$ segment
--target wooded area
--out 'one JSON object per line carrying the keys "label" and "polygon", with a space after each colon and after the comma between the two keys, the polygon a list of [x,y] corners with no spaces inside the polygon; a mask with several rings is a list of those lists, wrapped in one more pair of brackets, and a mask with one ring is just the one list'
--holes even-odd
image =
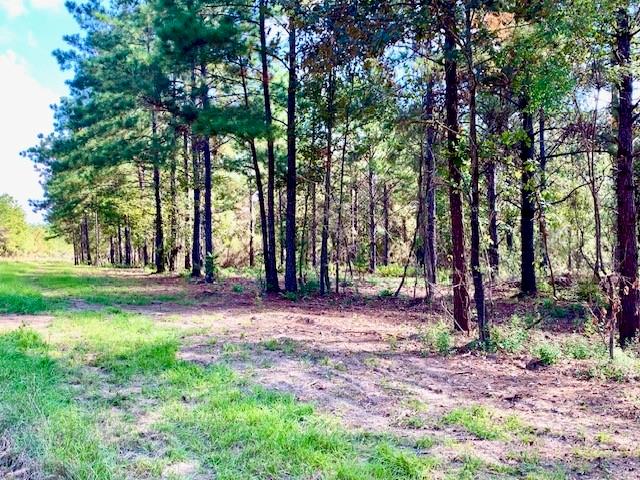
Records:
{"label": "wooded area", "polygon": [[317,284],[321,296],[340,291],[359,275],[392,265],[423,279],[425,302],[433,301],[434,286],[450,276],[454,328],[469,332],[475,319],[480,342],[489,342],[492,313],[487,299],[498,280],[516,280],[521,296],[534,296],[541,288],[554,295],[562,280],[582,278],[600,285],[603,300],[597,315],[624,347],[638,334],[637,170],[634,147],[638,110],[634,89],[640,16],[636,1],[429,1],[385,2],[361,0],[227,2],[212,0],[158,0],[146,2],[114,1],[107,5],[94,1],[69,5],[83,32],[68,37],[69,50],[55,52],[61,67],[73,71],[69,94],[55,107],[56,129],[26,153],[43,171],[45,199],[40,205],[56,232],[73,244],[76,264],[153,265],[156,272],[187,270],[211,283],[222,266],[263,266],[265,291],[295,293],[301,285]]}

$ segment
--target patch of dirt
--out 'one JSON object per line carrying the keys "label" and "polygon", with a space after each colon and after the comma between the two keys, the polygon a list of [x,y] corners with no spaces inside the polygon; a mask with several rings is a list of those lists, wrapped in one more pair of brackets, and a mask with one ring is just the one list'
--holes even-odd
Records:
{"label": "patch of dirt", "polygon": [[[448,443],[455,442],[482,458],[499,458],[502,463],[511,464],[518,455],[535,455],[540,465],[552,468],[560,464],[582,478],[636,479],[640,474],[640,386],[637,382],[617,383],[577,379],[575,362],[531,370],[526,368],[530,357],[465,354],[442,357],[423,354],[418,335],[425,323],[443,315],[442,309],[429,310],[420,302],[340,297],[290,303],[277,297],[247,301],[247,295],[212,295],[205,314],[186,312],[182,320],[207,328],[207,333],[190,339],[180,352],[181,359],[202,364],[224,361],[251,376],[258,384],[295,395],[299,400],[313,402],[322,411],[337,414],[348,427],[391,434],[414,440],[429,435]],[[534,430],[533,438],[503,442],[480,440],[462,429],[442,426],[441,417],[453,408],[483,404],[505,417],[514,413]],[[515,301],[497,307],[510,312],[532,307]],[[455,457],[457,449],[439,446],[440,454]]]}
{"label": "patch of dirt", "polygon": [[0,437],[0,478],[7,480],[40,480],[44,478],[39,466],[33,462],[23,453],[19,453],[14,449],[10,438],[6,435]]}
{"label": "patch of dirt", "polygon": [[44,314],[34,315],[3,314],[2,314],[0,316],[0,331],[10,330],[24,326],[40,331],[42,331],[49,327],[53,320],[53,316]]}

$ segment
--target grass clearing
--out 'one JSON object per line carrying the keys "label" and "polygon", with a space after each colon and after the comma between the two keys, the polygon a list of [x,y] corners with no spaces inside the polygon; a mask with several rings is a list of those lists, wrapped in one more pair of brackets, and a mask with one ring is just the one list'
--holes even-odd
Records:
{"label": "grass clearing", "polygon": [[[615,462],[619,435],[605,436],[604,428],[584,433],[596,446],[577,440],[568,452],[568,467],[552,462],[543,452],[546,430],[530,427],[515,415],[507,415],[490,399],[473,405],[460,395],[455,383],[473,380],[455,346],[461,340],[443,323],[421,326],[415,353],[407,357],[407,336],[393,329],[375,336],[362,336],[359,327],[353,328],[355,344],[335,336],[341,332],[314,315],[311,321],[295,322],[267,331],[266,316],[252,312],[241,319],[226,303],[217,311],[199,313],[184,325],[179,311],[171,310],[163,321],[122,307],[119,293],[127,287],[133,297],[125,300],[136,305],[162,297],[165,278],[123,273],[121,279],[108,270],[74,269],[63,264],[5,263],[0,263],[0,273],[19,293],[4,305],[14,313],[22,300],[26,312],[48,311],[52,320],[37,331],[21,328],[0,335],[0,437],[10,441],[11,453],[28,459],[31,476],[90,480],[131,479],[355,479],[566,478],[579,471],[599,472],[592,462]],[[536,345],[559,350],[556,360],[587,357],[596,374],[604,375],[603,357],[594,353],[595,342],[579,343],[571,337],[547,341],[518,318],[497,327],[500,358],[509,349],[532,356]],[[388,420],[389,428],[353,425],[330,413],[332,409],[298,400],[306,396],[285,385],[294,379],[297,387],[315,388],[321,400],[331,395],[338,397],[338,406],[357,400],[359,409],[380,408],[375,413]],[[629,352],[617,357],[616,369],[635,369],[636,356]],[[403,378],[406,369],[397,369],[396,357],[420,367],[419,375]],[[103,299],[106,308],[73,308],[74,300]],[[262,375],[281,375],[274,387],[258,384]],[[306,337],[319,329],[322,339],[310,347]],[[362,349],[354,356],[340,353],[346,344]],[[484,361],[493,354],[476,351],[474,360]],[[485,455],[497,445],[504,448],[505,454]],[[331,390],[333,382],[347,393],[345,397]],[[239,298],[230,278],[228,296]],[[416,390],[425,375],[432,384]],[[269,308],[269,298],[253,309]],[[304,378],[305,371],[314,373],[317,378]],[[0,478],[8,464],[0,462]],[[299,362],[304,368],[288,374]],[[257,338],[251,328],[262,328]],[[315,313],[301,312],[307,320]],[[305,308],[302,299],[294,308]],[[365,382],[370,375],[379,382]]]}

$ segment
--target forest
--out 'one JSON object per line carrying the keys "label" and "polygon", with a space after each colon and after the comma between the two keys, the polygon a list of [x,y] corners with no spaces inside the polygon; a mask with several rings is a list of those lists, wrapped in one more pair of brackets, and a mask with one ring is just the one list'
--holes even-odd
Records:
{"label": "forest", "polygon": [[[636,478],[640,467],[640,327],[638,263],[640,180],[638,157],[640,3],[632,0],[403,0],[84,0],[65,3],[80,27],[53,56],[68,75],[68,93],[54,106],[54,126],[22,153],[40,172],[44,196],[32,205],[46,217],[48,238],[69,243],[74,263],[0,261],[0,324],[10,331],[0,336],[0,352],[12,360],[0,368],[0,380],[12,386],[0,393],[0,473],[18,478],[305,478],[367,479],[486,478]],[[30,405],[21,406],[26,371],[49,385]],[[22,419],[47,419],[44,433],[21,425]],[[0,256],[15,256],[21,248],[9,249],[0,224]],[[16,209],[10,197],[2,196],[0,215]]]}

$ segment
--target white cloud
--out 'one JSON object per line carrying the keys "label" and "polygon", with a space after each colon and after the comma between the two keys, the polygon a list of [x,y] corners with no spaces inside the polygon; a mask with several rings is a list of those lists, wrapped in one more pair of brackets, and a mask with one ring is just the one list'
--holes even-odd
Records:
{"label": "white cloud", "polygon": [[4,10],[9,17],[15,17],[24,14],[26,11],[26,4],[25,0],[0,0],[0,9]]}
{"label": "white cloud", "polygon": [[63,0],[0,0],[0,10],[5,12],[9,18],[13,18],[25,14],[29,10],[57,10],[61,8],[63,4]]}
{"label": "white cloud", "polygon": [[46,133],[52,129],[52,112],[49,106],[57,101],[58,94],[37,82],[30,73],[27,63],[12,51],[8,50],[0,53],[0,104],[3,108],[3,113],[0,117],[0,186],[0,193],[7,193],[15,197],[28,213],[29,221],[39,221],[41,217],[32,212],[28,205],[29,199],[38,199],[42,197],[38,174],[29,160],[20,156],[20,152],[35,144],[39,133]]}

